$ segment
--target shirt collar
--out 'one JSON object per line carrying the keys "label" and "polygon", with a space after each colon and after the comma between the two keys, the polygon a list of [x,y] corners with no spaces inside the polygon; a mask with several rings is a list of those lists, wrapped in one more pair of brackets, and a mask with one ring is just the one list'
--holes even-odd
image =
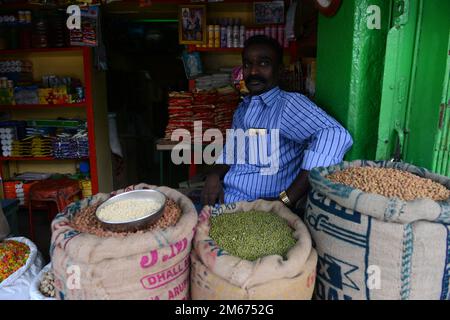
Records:
{"label": "shirt collar", "polygon": [[247,105],[252,100],[257,99],[263,102],[264,105],[269,106],[274,102],[281,92],[280,88],[278,86],[260,95],[254,96],[248,96],[244,98],[244,101]]}

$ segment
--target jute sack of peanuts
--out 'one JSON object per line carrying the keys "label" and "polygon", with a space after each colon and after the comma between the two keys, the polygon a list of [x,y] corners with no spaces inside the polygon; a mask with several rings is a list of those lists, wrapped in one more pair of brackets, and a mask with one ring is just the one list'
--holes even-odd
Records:
{"label": "jute sack of peanuts", "polygon": [[[280,202],[271,202],[259,200],[251,203],[246,202],[224,205],[217,208],[207,206],[201,211],[194,241],[194,248],[191,254],[192,265],[191,270],[191,296],[193,300],[282,300],[311,300],[314,288],[317,254],[311,244],[311,238],[307,229],[299,217],[294,214]],[[216,245],[209,235],[210,227],[210,217],[217,214],[256,210],[275,213],[284,218],[294,230],[293,235],[298,240],[296,244],[287,254],[287,261],[280,256],[267,256],[252,262],[230,255]]]}
{"label": "jute sack of peanuts", "polygon": [[315,298],[321,299],[390,300],[409,299],[449,299],[450,261],[450,200],[436,201],[428,199],[421,199],[406,201],[365,192],[327,179],[328,175],[350,168],[360,167],[392,168],[409,172],[434,181],[450,189],[450,179],[433,174],[424,169],[403,163],[358,161],[325,168],[318,168],[311,171],[310,180],[312,191],[309,196],[305,220],[310,231],[319,256]]}
{"label": "jute sack of peanuts", "polygon": [[109,194],[99,194],[70,205],[63,213],[58,215],[52,223],[52,237],[50,250],[55,280],[56,298],[72,300],[91,299],[153,299],[157,300],[176,299],[189,299],[189,271],[190,265],[189,256],[194,230],[198,216],[194,206],[188,198],[175,190],[165,187],[158,187],[141,184],[113,193],[112,195],[135,189],[155,189],[160,191],[179,205],[182,211],[180,219],[176,225],[163,229],[157,229],[139,234],[130,234],[123,237],[99,237],[95,235],[86,233],[80,233],[72,228],[69,223],[80,210],[86,207],[109,198]]}

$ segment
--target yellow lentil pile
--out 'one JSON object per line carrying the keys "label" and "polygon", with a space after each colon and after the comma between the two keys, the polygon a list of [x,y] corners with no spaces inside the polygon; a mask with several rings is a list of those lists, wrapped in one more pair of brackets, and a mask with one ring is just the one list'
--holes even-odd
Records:
{"label": "yellow lentil pile", "polygon": [[372,193],[382,195],[389,198],[397,198],[402,200],[409,201],[424,198],[431,199],[435,201],[445,200],[450,198],[450,190],[440,184],[405,171],[389,168],[356,167],[347,169],[332,174],[326,177],[331,181],[353,187],[368,193]]}
{"label": "yellow lentil pile", "polygon": [[[181,217],[181,208],[171,199],[167,199],[162,217],[153,224],[148,229],[131,232],[115,232],[104,229],[101,223],[97,218],[95,214],[97,208],[101,203],[84,208],[71,220],[71,227],[80,232],[85,233],[93,234],[100,237],[121,236],[125,236],[130,233],[140,233],[147,232],[156,228],[163,229],[175,225]],[[132,206],[130,208],[132,211]]]}

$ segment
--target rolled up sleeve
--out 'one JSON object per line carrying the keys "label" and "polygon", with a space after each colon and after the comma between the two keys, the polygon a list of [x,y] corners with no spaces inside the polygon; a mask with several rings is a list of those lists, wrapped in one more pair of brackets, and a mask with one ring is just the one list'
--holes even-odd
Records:
{"label": "rolled up sleeve", "polygon": [[342,162],[345,155],[352,145],[353,141],[351,136],[348,131],[344,128],[334,119],[304,96],[298,95],[285,103],[280,125],[280,133],[287,138],[295,141],[301,144],[306,144],[301,165],[301,169],[309,171],[317,167],[334,165]]}

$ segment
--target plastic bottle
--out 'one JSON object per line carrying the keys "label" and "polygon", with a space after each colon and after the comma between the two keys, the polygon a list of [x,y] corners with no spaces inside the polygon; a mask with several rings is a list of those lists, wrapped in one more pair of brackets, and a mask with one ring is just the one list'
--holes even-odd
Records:
{"label": "plastic bottle", "polygon": [[240,23],[239,19],[236,19],[235,23],[233,27],[233,48],[239,48],[240,40]]}
{"label": "plastic bottle", "polygon": [[220,29],[221,29],[219,24],[215,24],[214,27],[214,47],[216,48],[220,48],[221,42]]}
{"label": "plastic bottle", "polygon": [[281,47],[284,47],[284,37],[285,29],[283,25],[279,25],[278,28],[278,41]]}
{"label": "plastic bottle", "polygon": [[277,39],[278,30],[276,25],[272,25],[271,28],[271,36],[273,39]]}
{"label": "plastic bottle", "polygon": [[232,20],[230,19],[228,19],[227,28],[227,48],[232,48],[233,44],[233,31]]}
{"label": "plastic bottle", "polygon": [[246,31],[246,27],[243,25],[241,25],[240,28],[240,41],[239,46],[240,48],[244,48],[245,39]]}
{"label": "plastic bottle", "polygon": [[288,37],[285,36],[284,39],[284,48],[289,48],[289,41]]}
{"label": "plastic bottle", "polygon": [[214,25],[208,25],[208,47],[210,48],[214,47]]}
{"label": "plastic bottle", "polygon": [[249,39],[250,37],[250,30],[247,29],[245,32],[245,40]]}
{"label": "plastic bottle", "polygon": [[227,46],[227,26],[226,19],[224,19],[221,21],[220,36],[221,40],[220,41],[220,47],[222,48],[226,48]]}

